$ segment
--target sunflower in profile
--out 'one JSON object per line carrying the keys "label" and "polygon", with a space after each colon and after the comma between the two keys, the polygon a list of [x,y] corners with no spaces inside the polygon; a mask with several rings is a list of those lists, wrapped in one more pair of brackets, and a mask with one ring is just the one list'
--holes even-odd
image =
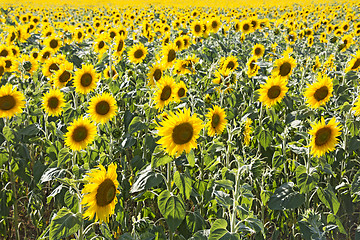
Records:
{"label": "sunflower in profile", "polygon": [[81,117],[73,121],[67,129],[68,131],[65,135],[65,145],[69,147],[71,149],[75,151],[78,151],[86,148],[88,144],[92,143],[94,139],[97,132],[95,124],[93,123],[87,118],[86,118]]}
{"label": "sunflower in profile", "polygon": [[68,82],[72,79],[72,73],[71,73],[73,70],[73,63],[67,62],[69,61],[64,61],[60,66],[59,70],[54,73],[51,77],[51,79],[56,88],[61,88],[65,87]]}
{"label": "sunflower in profile", "polygon": [[174,99],[176,102],[180,102],[181,100],[181,98],[186,97],[187,90],[188,90],[184,82],[183,81],[179,81],[181,82],[177,83],[174,91],[175,92]]}
{"label": "sunflower in profile", "polygon": [[272,76],[267,79],[266,83],[261,85],[259,91],[259,101],[263,103],[267,108],[271,107],[282,100],[286,93],[287,93],[288,89],[286,86],[287,84],[287,80],[282,78],[278,76]]}
{"label": "sunflower in profile", "polygon": [[0,118],[11,118],[15,115],[22,112],[22,110],[25,106],[25,99],[24,95],[10,84],[5,84],[7,85],[3,85],[0,89]]}
{"label": "sunflower in profile", "polygon": [[245,126],[243,134],[244,136],[244,142],[246,146],[249,146],[250,144],[252,130],[253,130],[251,126],[252,122],[252,119],[248,118],[247,118],[245,122]]}
{"label": "sunflower in profile", "polygon": [[317,81],[311,85],[307,83],[308,87],[304,94],[307,99],[306,103],[312,108],[317,108],[329,101],[330,97],[332,96],[333,88],[333,80],[326,75],[325,74],[323,75],[319,73],[317,79]]}
{"label": "sunflower in profile", "polygon": [[96,85],[99,79],[99,75],[96,72],[93,65],[88,64],[83,66],[82,65],[82,69],[76,71],[75,75],[74,80],[75,91],[82,94],[87,94],[92,91],[96,88]]}
{"label": "sunflower in profile", "polygon": [[280,76],[281,78],[288,79],[296,65],[296,60],[291,57],[289,57],[286,53],[284,57],[284,58],[279,59],[275,60],[275,67],[272,72],[272,75],[276,76]]}
{"label": "sunflower in profile", "polygon": [[212,137],[213,135],[214,137],[215,133],[220,135],[223,131],[224,130],[227,123],[225,110],[220,107],[215,105],[212,109],[211,108],[206,116],[208,120],[208,121],[206,125],[208,131],[208,135]]}
{"label": "sunflower in profile", "polygon": [[250,78],[257,75],[258,71],[260,68],[256,63],[258,59],[257,58],[256,56],[253,56],[248,60],[247,65],[246,63],[248,69],[247,72],[248,77]]}
{"label": "sunflower in profile", "polygon": [[356,55],[352,55],[354,58],[349,61],[345,70],[346,73],[350,71],[355,71],[360,69],[360,51],[359,49],[356,53]]}
{"label": "sunflower in profile", "polygon": [[118,201],[116,195],[120,193],[118,189],[119,183],[117,180],[117,175],[116,170],[117,166],[113,163],[111,163],[108,168],[108,172],[101,164],[97,166],[100,169],[93,169],[87,175],[84,179],[87,182],[84,187],[82,191],[83,197],[80,203],[85,206],[85,211],[83,215],[84,218],[91,219],[95,217],[95,221],[104,222],[109,222],[109,218],[115,211],[115,206]]}
{"label": "sunflower in profile", "polygon": [[97,95],[93,97],[90,101],[88,111],[92,120],[93,120],[97,123],[105,124],[115,116],[117,111],[117,107],[115,98],[110,94],[105,92],[100,95]]}
{"label": "sunflower in profile", "polygon": [[356,116],[360,115],[360,97],[359,96],[356,102],[355,101],[355,106],[351,109],[356,112],[353,114]]}
{"label": "sunflower in profile", "polygon": [[125,48],[125,37],[123,35],[119,35],[115,37],[115,44],[113,50],[113,54],[118,57],[122,57],[121,56]]}
{"label": "sunflower in profile", "polygon": [[39,54],[39,61],[43,63],[48,59],[50,58],[52,54],[52,50],[49,48],[47,47],[42,50],[41,51]]}
{"label": "sunflower in profile", "polygon": [[129,50],[128,55],[130,61],[135,64],[141,63],[145,58],[148,52],[147,48],[141,43],[139,43],[135,45]]}
{"label": "sunflower in profile", "polygon": [[110,78],[115,79],[118,77],[118,72],[116,70],[114,64],[113,66],[112,64],[111,69],[110,71],[110,66],[109,66],[103,71],[104,75],[105,78],[110,79]]}
{"label": "sunflower in profile", "polygon": [[340,124],[336,122],[335,118],[333,118],[327,123],[329,124],[325,124],[325,120],[322,116],[319,122],[311,124],[312,129],[308,132],[312,137],[311,140],[309,147],[311,147],[311,154],[317,157],[319,157],[323,155],[328,152],[335,150],[335,146],[338,142],[338,141],[337,137],[341,135],[341,131],[342,127],[337,125]]}
{"label": "sunflower in profile", "polygon": [[[30,74],[31,75],[37,70],[39,65],[37,61],[27,55],[23,55],[15,61],[13,66],[12,67],[13,69],[11,70]],[[0,75],[1,77],[1,73]]]}
{"label": "sunflower in profile", "polygon": [[46,113],[48,113],[49,116],[59,116],[61,113],[63,109],[62,109],[65,105],[64,94],[59,90],[61,89],[50,89],[49,92],[45,93],[42,99],[43,103],[42,106]]}
{"label": "sunflower in profile", "polygon": [[197,143],[196,141],[202,128],[202,120],[197,117],[195,112],[191,117],[190,113],[190,109],[184,109],[183,111],[179,110],[176,114],[172,112],[168,115],[167,119],[163,120],[157,128],[158,134],[161,138],[156,143],[161,144],[164,149],[169,155],[174,156],[178,156],[185,150],[188,154],[192,148],[197,148]]}
{"label": "sunflower in profile", "polygon": [[184,44],[182,36],[177,37],[174,41],[174,42],[177,47],[177,51],[180,51],[184,49]]}
{"label": "sunflower in profile", "polygon": [[168,105],[171,100],[175,97],[175,93],[176,83],[175,83],[173,78],[169,76],[164,76],[161,80],[157,82],[157,84],[158,90],[155,92],[154,99],[156,102],[157,103],[155,107],[158,109],[162,110],[164,107],[164,106]]}
{"label": "sunflower in profile", "polygon": [[153,86],[155,86],[158,81],[162,79],[163,75],[164,67],[160,64],[154,64],[150,69],[149,73],[147,74],[148,78],[148,85]]}
{"label": "sunflower in profile", "polygon": [[257,44],[253,47],[253,51],[252,51],[254,56],[258,58],[260,58],[264,55],[265,49],[265,47],[261,44]]}
{"label": "sunflower in profile", "polygon": [[162,55],[163,57],[161,62],[165,69],[169,68],[170,67],[174,64],[176,59],[176,55],[177,47],[175,43],[169,43],[169,44],[164,47],[163,47],[162,51]]}
{"label": "sunflower in profile", "polygon": [[2,77],[4,75],[5,71],[5,65],[6,65],[5,61],[1,58],[0,59],[0,77]]}

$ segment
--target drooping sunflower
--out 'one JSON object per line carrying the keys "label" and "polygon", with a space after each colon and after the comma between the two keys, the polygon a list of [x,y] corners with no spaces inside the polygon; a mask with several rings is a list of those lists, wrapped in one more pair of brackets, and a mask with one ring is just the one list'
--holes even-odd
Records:
{"label": "drooping sunflower", "polygon": [[184,109],[183,111],[179,110],[176,114],[171,112],[166,120],[163,120],[157,128],[158,134],[161,138],[156,142],[161,145],[169,155],[174,156],[178,156],[185,150],[188,154],[193,148],[197,148],[197,143],[196,141],[202,128],[202,120],[197,117],[195,112],[191,117],[190,113],[190,109]]}
{"label": "drooping sunflower", "polygon": [[208,133],[208,135],[212,137],[213,135],[214,137],[215,133],[220,135],[223,131],[224,130],[227,123],[225,110],[220,107],[216,105],[211,109],[209,109],[209,111],[207,115],[206,116],[208,120],[208,121],[206,125]]}
{"label": "drooping sunflower", "polygon": [[141,43],[139,43],[135,45],[129,50],[128,55],[130,61],[135,64],[141,63],[145,58],[148,52],[147,48]]}
{"label": "drooping sunflower", "polygon": [[163,46],[162,53],[162,57],[163,55],[162,61],[161,61],[165,69],[166,69],[170,67],[174,64],[176,59],[176,55],[177,47],[175,43],[169,43],[169,44],[164,47]]}
{"label": "drooping sunflower", "polygon": [[69,61],[64,61],[60,66],[59,70],[54,73],[51,77],[52,82],[54,83],[55,87],[60,88],[61,88],[65,87],[68,82],[72,79],[72,73],[71,73],[73,70],[73,63],[67,62]]}
{"label": "drooping sunflower", "polygon": [[158,81],[162,79],[164,68],[161,64],[154,64],[150,69],[150,70],[147,76],[148,76],[148,85],[153,86],[155,86]]}
{"label": "drooping sunflower", "polygon": [[360,96],[358,96],[358,98],[354,105],[356,105],[351,109],[356,112],[353,114],[356,116],[360,115]]}
{"label": "drooping sunflower", "polygon": [[259,101],[261,102],[268,108],[272,107],[272,106],[281,101],[287,92],[288,91],[287,84],[287,80],[278,76],[272,76],[267,79],[266,83],[261,85],[259,91],[260,96],[259,97]]}
{"label": "drooping sunflower", "polygon": [[82,65],[82,69],[76,71],[75,75],[74,80],[75,91],[82,94],[86,94],[90,92],[96,88],[96,85],[99,79],[99,75],[96,72],[93,65],[88,64],[83,66]]}
{"label": "drooping sunflower", "polygon": [[158,90],[155,92],[154,99],[156,103],[156,108],[161,110],[165,107],[164,106],[168,105],[170,101],[174,98],[176,93],[175,92],[176,84],[173,78],[169,76],[165,76],[161,79],[157,83]]}
{"label": "drooping sunflower", "polygon": [[94,139],[97,132],[97,130],[95,124],[91,122],[88,118],[79,117],[79,118],[73,121],[67,129],[68,131],[65,135],[65,145],[69,147],[71,149],[75,151],[78,151],[86,148],[88,144],[90,144]]}
{"label": "drooping sunflower", "polygon": [[265,47],[261,44],[256,44],[253,48],[253,55],[258,58],[260,58],[264,55],[265,49]]}
{"label": "drooping sunflower", "polygon": [[327,123],[329,124],[325,124],[325,120],[322,116],[319,122],[311,124],[312,129],[308,132],[312,137],[311,140],[309,147],[311,147],[311,154],[315,156],[319,157],[323,155],[328,152],[335,150],[335,146],[338,142],[338,141],[337,137],[341,135],[341,131],[342,127],[337,125],[340,124],[336,122],[335,118],[333,118]]}
{"label": "drooping sunflower", "polygon": [[246,65],[247,65],[248,68],[247,73],[248,77],[250,78],[257,75],[259,69],[260,69],[259,65],[256,64],[257,60],[257,57],[253,56],[248,60],[248,61]]}
{"label": "drooping sunflower", "polygon": [[317,108],[329,101],[330,97],[332,96],[333,88],[333,80],[326,75],[324,73],[323,75],[319,73],[316,82],[312,84],[307,84],[308,86],[304,94],[307,99],[306,103],[312,108]]}
{"label": "drooping sunflower", "polygon": [[61,113],[65,105],[64,94],[59,90],[61,89],[50,89],[49,92],[45,93],[42,99],[43,101],[42,107],[48,115],[53,116],[59,116]]}
{"label": "drooping sunflower", "polygon": [[83,197],[80,203],[85,206],[84,218],[93,219],[95,215],[95,221],[104,222],[109,222],[109,217],[113,214],[115,210],[115,206],[118,201],[116,195],[121,192],[118,191],[119,183],[117,180],[117,175],[116,170],[117,166],[113,163],[111,163],[108,168],[108,172],[101,164],[97,166],[100,169],[94,169],[83,179],[87,182],[84,187],[82,191]]}
{"label": "drooping sunflower", "polygon": [[116,101],[115,98],[110,94],[105,92],[100,95],[97,95],[93,97],[90,101],[89,105],[88,112],[90,115],[91,119],[98,123],[104,124],[108,122],[110,120],[116,115],[117,109]]}
{"label": "drooping sunflower", "polygon": [[243,131],[244,138],[244,142],[246,146],[249,146],[250,144],[252,129],[251,125],[252,123],[252,119],[248,118],[247,118],[245,122],[244,133]]}
{"label": "drooping sunflower", "polygon": [[177,83],[174,91],[175,92],[174,99],[176,102],[180,102],[181,100],[181,98],[186,97],[187,90],[188,90],[185,83],[183,81],[179,81],[181,82]]}
{"label": "drooping sunflower", "polygon": [[290,57],[286,54],[285,54],[284,58],[279,59],[275,60],[275,67],[272,72],[272,75],[276,76],[280,76],[282,78],[288,79],[296,65],[296,62],[294,58]]}
{"label": "drooping sunflower", "polygon": [[357,71],[356,70],[360,69],[360,51],[359,49],[356,53],[356,55],[352,55],[354,58],[350,60],[346,67],[345,72],[353,71]]}
{"label": "drooping sunflower", "polygon": [[15,115],[22,112],[22,110],[25,106],[25,98],[22,92],[18,91],[16,87],[14,87],[10,84],[5,84],[7,85],[3,85],[0,89],[0,118],[11,118]]}

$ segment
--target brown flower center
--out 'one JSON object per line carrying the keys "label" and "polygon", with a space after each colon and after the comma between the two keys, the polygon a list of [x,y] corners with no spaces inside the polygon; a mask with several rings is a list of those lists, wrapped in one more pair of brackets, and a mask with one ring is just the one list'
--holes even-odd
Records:
{"label": "brown flower center", "polygon": [[52,109],[56,109],[57,108],[59,104],[59,100],[58,98],[54,96],[54,97],[49,98],[48,101],[48,107]]}
{"label": "brown flower center", "polygon": [[106,115],[110,110],[110,106],[108,102],[106,101],[100,101],[100,102],[96,104],[96,113],[100,115]]}
{"label": "brown flower center", "polygon": [[14,106],[15,108],[16,102],[14,97],[9,95],[5,95],[5,96],[0,97],[0,109],[3,111],[11,110]]}
{"label": "brown flower center", "polygon": [[156,69],[153,74],[154,79],[157,81],[161,79],[162,75],[162,71],[160,69]]}
{"label": "brown flower center", "polygon": [[70,79],[71,75],[69,72],[65,70],[59,77],[59,81],[62,83],[64,83],[68,81]]}
{"label": "brown flower center", "polygon": [[290,73],[291,69],[291,64],[287,62],[284,62],[280,67],[280,75],[282,76],[286,76]]}
{"label": "brown flower center", "polygon": [[187,122],[186,122],[178,125],[174,128],[172,134],[172,138],[176,145],[177,144],[185,144],[189,142],[192,139],[193,135],[193,128],[191,124]]}
{"label": "brown flower center", "polygon": [[279,96],[281,92],[281,88],[278,86],[272,86],[268,91],[268,93],[267,94],[270,99],[275,99]]}
{"label": "brown flower center", "polygon": [[262,53],[261,48],[257,47],[259,48],[254,49],[256,50],[254,51],[256,56],[257,56],[261,55],[261,51]]}
{"label": "brown flower center", "polygon": [[105,179],[98,187],[96,195],[96,202],[98,206],[103,207],[111,203],[114,199],[116,195],[116,188],[114,182],[110,179]]}
{"label": "brown flower center", "polygon": [[169,99],[171,95],[172,91],[172,90],[170,86],[165,86],[163,89],[160,97],[161,101],[165,101]]}
{"label": "brown flower center", "polygon": [[80,142],[86,139],[88,135],[88,131],[86,127],[82,126],[78,126],[74,131],[72,135],[72,139],[76,142]]}
{"label": "brown flower center", "polygon": [[226,67],[228,69],[232,69],[230,70],[234,69],[235,65],[236,64],[232,61],[228,62],[228,63]]}
{"label": "brown flower center", "polygon": [[329,90],[328,92],[328,87],[326,86],[324,86],[316,90],[316,92],[314,94],[314,98],[318,101],[320,101],[324,99],[328,96]]}
{"label": "brown flower center", "polygon": [[180,97],[180,98],[184,96],[185,96],[185,89],[183,88],[181,88],[179,89],[177,95],[178,93],[178,97]]}
{"label": "brown flower center", "polygon": [[169,63],[173,61],[176,57],[176,53],[175,50],[171,49],[170,49],[168,53],[168,58],[167,59]]}
{"label": "brown flower center", "polygon": [[321,146],[327,143],[328,143],[329,139],[330,139],[332,131],[331,132],[331,128],[327,127],[325,127],[320,129],[316,132],[315,139],[315,145],[317,146]]}
{"label": "brown flower center", "polygon": [[141,59],[139,58],[143,57],[144,53],[142,49],[139,49],[135,51],[134,56],[136,59]]}
{"label": "brown flower center", "polygon": [[57,40],[55,39],[54,39],[50,41],[50,44],[49,44],[52,49],[53,49],[57,48],[59,44]]}
{"label": "brown flower center", "polygon": [[88,87],[92,82],[92,77],[90,73],[86,73],[82,75],[81,78],[81,85],[84,87]]}
{"label": "brown flower center", "polygon": [[199,33],[201,30],[201,26],[197,24],[198,25],[195,25],[194,29],[196,33]]}
{"label": "brown flower center", "polygon": [[124,43],[124,41],[122,40],[120,40],[117,47],[117,52],[119,52],[123,49]]}
{"label": "brown flower center", "polygon": [[212,117],[211,125],[214,129],[215,128],[219,125],[220,121],[220,117],[219,114],[214,114]]}
{"label": "brown flower center", "polygon": [[353,65],[351,69],[353,70],[357,69],[360,65],[360,58],[357,58],[357,59]]}

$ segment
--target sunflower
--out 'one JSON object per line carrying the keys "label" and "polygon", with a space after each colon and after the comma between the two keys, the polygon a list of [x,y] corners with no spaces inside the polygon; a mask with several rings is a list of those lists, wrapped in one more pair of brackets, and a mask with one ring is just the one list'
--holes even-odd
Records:
{"label": "sunflower", "polygon": [[187,90],[188,90],[185,83],[183,81],[179,81],[181,82],[177,84],[176,85],[174,92],[175,92],[174,97],[176,102],[180,102],[181,100],[181,98],[186,97]]}
{"label": "sunflower", "polygon": [[247,34],[253,31],[252,25],[251,22],[252,21],[246,20],[242,22],[241,23],[240,30],[241,30],[243,34]]}
{"label": "sunflower", "polygon": [[183,35],[182,38],[183,44],[184,42],[183,49],[185,49],[189,48],[189,47],[191,44],[191,38],[187,35]]}
{"label": "sunflower", "polygon": [[215,105],[212,109],[211,108],[206,116],[208,119],[209,120],[206,126],[208,130],[208,135],[212,137],[213,135],[214,137],[215,133],[220,135],[223,131],[224,130],[227,123],[225,110],[220,107]]}
{"label": "sunflower", "polygon": [[199,21],[194,21],[191,26],[192,32],[192,34],[196,37],[201,37],[203,34],[203,26],[201,22]]}
{"label": "sunflower", "polygon": [[96,53],[102,54],[106,52],[108,48],[107,42],[108,44],[108,38],[106,36],[102,35],[101,35],[96,39],[95,39],[93,44],[93,48]]}
{"label": "sunflower", "polygon": [[179,110],[176,114],[171,112],[166,120],[163,120],[157,128],[158,134],[161,138],[156,142],[161,145],[169,155],[174,156],[178,156],[185,150],[188,154],[192,148],[197,148],[197,143],[196,141],[202,128],[202,120],[199,119],[195,112],[191,117],[189,109],[184,109],[183,111]]}
{"label": "sunflower", "polygon": [[259,94],[259,101],[263,103],[267,108],[269,108],[276,104],[276,103],[281,101],[289,89],[285,86],[287,85],[287,80],[278,76],[272,76],[267,79],[266,83],[261,85],[260,87]]}
{"label": "sunflower", "polygon": [[62,109],[65,105],[64,94],[59,90],[61,89],[50,89],[49,92],[45,93],[42,99],[43,101],[43,108],[47,114],[48,113],[51,116],[59,116],[61,113],[63,109]]}
{"label": "sunflower", "polygon": [[249,146],[250,144],[252,130],[253,130],[251,126],[252,122],[252,119],[248,118],[247,118],[245,122],[245,126],[243,134],[244,136],[244,142],[246,146]]}
{"label": "sunflower", "polygon": [[64,61],[60,66],[59,70],[57,71],[51,76],[51,80],[57,88],[61,88],[65,87],[68,82],[72,79],[72,73],[71,73],[73,70],[73,63],[67,62],[69,61]]}
{"label": "sunflower", "polygon": [[142,62],[145,58],[148,52],[147,48],[141,43],[139,43],[131,47],[128,53],[129,60],[133,63],[137,64]]}
{"label": "sunflower", "polygon": [[236,70],[239,64],[238,63],[238,59],[234,56],[230,56],[225,59],[224,60],[222,67],[226,69],[230,69],[228,70],[232,71]]}
{"label": "sunflower", "polygon": [[169,68],[170,67],[174,64],[176,59],[176,55],[177,47],[175,43],[169,43],[169,44],[164,47],[163,46],[162,53],[162,57],[163,55],[162,62],[162,63],[165,69]]}
{"label": "sunflower", "polygon": [[154,99],[157,103],[155,107],[158,109],[162,110],[164,107],[164,106],[168,105],[170,101],[174,98],[176,93],[175,92],[176,85],[173,78],[169,76],[164,76],[162,79],[157,82],[157,85],[158,89],[155,94],[154,97]]}
{"label": "sunflower", "polygon": [[354,58],[348,63],[346,68],[345,71],[346,72],[352,71],[356,71],[356,70],[360,69],[360,50],[356,52],[356,55],[352,55]]}
{"label": "sunflower", "polygon": [[111,79],[116,79],[118,76],[118,74],[114,66],[115,65],[112,65],[111,70],[110,72],[110,66],[107,67],[104,71],[104,76],[108,79],[113,78]]}
{"label": "sunflower", "polygon": [[84,186],[82,191],[83,197],[80,203],[85,206],[84,218],[93,219],[95,214],[95,221],[105,222],[109,222],[109,216],[113,214],[115,210],[115,206],[118,201],[116,195],[121,192],[118,191],[119,183],[117,180],[117,175],[116,170],[117,166],[113,163],[111,163],[108,168],[108,172],[101,164],[97,166],[100,169],[94,169],[83,179],[88,182]]}
{"label": "sunflower", "polygon": [[253,54],[255,57],[260,58],[264,55],[265,49],[263,45],[261,44],[256,44],[253,48]]}
{"label": "sunflower", "polygon": [[120,57],[122,54],[125,48],[125,39],[123,35],[119,35],[115,37],[115,44],[113,50],[113,54],[118,57]]}
{"label": "sunflower", "polygon": [[291,45],[294,44],[297,39],[297,35],[296,32],[292,31],[290,32],[289,32],[285,39],[285,41]]}
{"label": "sunflower", "polygon": [[258,71],[261,68],[255,63],[257,62],[257,58],[256,56],[252,56],[248,61],[246,65],[247,65],[248,69],[247,74],[249,78],[250,78],[257,75]]}
{"label": "sunflower", "polygon": [[110,94],[105,92],[100,95],[97,95],[93,97],[90,101],[89,105],[88,112],[90,115],[91,119],[98,123],[105,124],[115,116],[117,111],[116,101],[114,97]]}
{"label": "sunflower", "polygon": [[30,55],[34,60],[38,60],[36,59],[38,58],[40,54],[39,55],[39,50],[35,48],[36,49],[33,49]]}
{"label": "sunflower", "polygon": [[5,66],[6,64],[4,60],[0,58],[0,77],[2,77],[4,75],[5,71]]}
{"label": "sunflower", "polygon": [[360,115],[360,95],[355,103],[355,106],[351,109],[355,111],[354,115],[356,116]]}
{"label": "sunflower", "polygon": [[74,81],[75,91],[82,94],[86,94],[90,92],[96,88],[96,85],[99,80],[99,76],[96,72],[93,65],[89,64],[83,66],[81,70],[77,70],[75,74]]}
{"label": "sunflower", "polygon": [[81,117],[73,121],[67,129],[68,131],[65,135],[65,145],[67,146],[71,149],[75,151],[78,151],[86,148],[88,144],[90,144],[94,139],[97,132],[96,127],[94,123],[90,122],[90,120],[86,118]]}
{"label": "sunflower", "polygon": [[329,124],[325,124],[325,120],[322,116],[319,122],[311,124],[312,129],[308,132],[312,136],[311,141],[309,147],[311,147],[311,154],[315,156],[319,157],[323,155],[328,152],[335,150],[335,146],[338,142],[338,141],[337,137],[341,135],[341,131],[342,127],[337,125],[340,124],[336,122],[335,118],[333,118],[327,123]]}
{"label": "sunflower", "polygon": [[22,112],[22,110],[25,106],[25,99],[24,95],[10,84],[5,84],[7,85],[3,85],[0,89],[0,118],[11,118],[15,115]]}
{"label": "sunflower", "polygon": [[275,67],[272,72],[272,75],[276,76],[280,76],[282,78],[288,79],[296,65],[296,60],[291,57],[289,57],[286,53],[284,57],[284,58],[279,59],[275,60]]}
{"label": "sunflower", "polygon": [[3,58],[10,57],[13,55],[11,50],[10,47],[6,46],[8,45],[3,44],[1,45],[0,46],[0,57],[5,57]]}
{"label": "sunflower", "polygon": [[55,54],[60,48],[62,44],[62,43],[61,39],[56,38],[56,37],[51,36],[47,38],[44,41],[44,45],[49,49]]}
{"label": "sunflower", "polygon": [[148,76],[148,85],[153,86],[160,80],[162,79],[164,69],[162,65],[160,64],[154,64],[150,69],[150,70],[147,76]]}
{"label": "sunflower", "polygon": [[3,59],[5,63],[5,72],[11,72],[13,70],[13,66],[16,61],[17,60],[13,57],[7,57]]}
{"label": "sunflower", "polygon": [[12,67],[13,69],[11,70],[15,71],[31,74],[35,72],[38,68],[39,65],[37,61],[27,55],[23,55],[15,61]]}
{"label": "sunflower", "polygon": [[319,73],[317,78],[317,82],[313,83],[312,85],[308,84],[307,83],[308,87],[306,90],[304,94],[307,99],[306,103],[312,108],[317,108],[329,101],[330,97],[332,96],[333,88],[333,80],[326,75],[325,74],[323,75]]}
{"label": "sunflower", "polygon": [[214,33],[217,33],[221,26],[221,23],[219,18],[217,17],[213,18],[210,21],[209,28],[210,26],[210,31]]}
{"label": "sunflower", "polygon": [[44,62],[51,57],[52,53],[52,50],[49,48],[48,47],[44,48],[39,54],[40,56],[40,62]]}
{"label": "sunflower", "polygon": [[44,66],[43,64],[42,71],[43,75],[47,77],[51,77],[54,73],[60,69],[60,66],[62,62],[58,57],[54,58],[50,58],[46,60]]}

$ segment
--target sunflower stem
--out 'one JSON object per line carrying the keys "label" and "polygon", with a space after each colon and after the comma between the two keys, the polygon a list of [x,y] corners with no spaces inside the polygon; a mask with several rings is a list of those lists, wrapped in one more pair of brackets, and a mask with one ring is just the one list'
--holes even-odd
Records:
{"label": "sunflower stem", "polygon": [[171,162],[167,164],[167,177],[168,185],[168,189],[171,193],[172,190],[171,181],[172,181],[171,178],[171,166],[172,160]]}
{"label": "sunflower stem", "polygon": [[[262,127],[262,114],[263,110],[262,112],[263,108],[263,104],[261,104],[260,112],[259,119],[259,126]],[[261,146],[259,139],[258,141],[258,146],[257,155],[260,154]]]}
{"label": "sunflower stem", "polygon": [[[12,156],[12,150],[10,144],[11,143],[7,140],[6,139],[6,144],[9,157],[8,158],[8,168],[12,191],[14,200],[13,207],[14,208],[13,217],[15,232],[15,238],[16,240],[20,240],[20,237],[18,225],[18,215],[17,200],[16,188],[15,183],[16,185],[14,174],[12,170],[11,164]],[[7,126],[7,120],[8,119],[4,118],[4,126]]]}

